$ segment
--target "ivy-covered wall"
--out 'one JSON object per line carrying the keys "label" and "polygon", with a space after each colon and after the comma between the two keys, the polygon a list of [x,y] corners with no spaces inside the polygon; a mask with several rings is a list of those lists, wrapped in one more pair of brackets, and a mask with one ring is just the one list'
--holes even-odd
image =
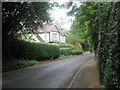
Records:
{"label": "ivy-covered wall", "polygon": [[[71,15],[75,15],[75,19],[72,25],[71,30],[72,33],[78,35],[80,39],[81,38],[86,42],[88,43],[84,44],[92,47],[92,46],[94,47],[95,55],[98,61],[98,66],[100,79],[100,83],[104,85],[109,88],[113,87],[119,87],[120,89],[120,68],[119,70],[120,62],[120,43],[119,45],[120,39],[119,40],[120,34],[120,2],[84,2],[77,8],[73,3],[72,6],[73,6],[71,11],[67,14]],[[71,3],[70,4],[71,6]]]}
{"label": "ivy-covered wall", "polygon": [[98,62],[100,77],[100,83],[104,85],[109,88],[120,88],[120,57],[120,38],[119,40],[120,34],[120,2],[115,2],[117,3],[110,2],[112,3],[99,3],[98,22],[98,31],[97,29],[98,36],[98,40],[97,38],[95,42],[99,42],[97,44],[96,54],[97,52]]}

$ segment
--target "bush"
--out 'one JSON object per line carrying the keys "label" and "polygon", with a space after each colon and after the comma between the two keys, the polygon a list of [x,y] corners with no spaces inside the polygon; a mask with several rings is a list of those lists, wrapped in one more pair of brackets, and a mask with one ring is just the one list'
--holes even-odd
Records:
{"label": "bush", "polygon": [[66,55],[60,55],[58,59],[64,59],[74,57],[77,55],[70,55],[64,56]]}
{"label": "bush", "polygon": [[70,55],[71,53],[71,48],[61,48],[60,50],[60,54],[63,55]]}
{"label": "bush", "polygon": [[[106,4],[106,3],[100,6],[101,7],[104,9],[100,9],[99,13],[100,12],[102,11],[101,15],[97,18],[101,18],[95,22],[98,22],[99,24],[99,28],[95,29],[98,30],[95,32],[99,35],[95,35],[98,36],[96,40],[95,38],[95,45],[96,45],[95,49],[96,55],[98,59],[99,75],[100,84],[104,85],[106,89],[107,88],[120,88],[120,69],[119,71],[120,63],[120,46],[119,42],[120,43],[119,39],[120,35],[120,28],[119,30],[120,23],[119,25],[120,21],[120,3],[116,2],[117,3],[112,3]],[[102,7],[103,6],[105,7]]]}
{"label": "bush", "polygon": [[82,50],[82,45],[81,47],[80,43],[77,42],[73,45],[73,49],[78,49]]}
{"label": "bush", "polygon": [[52,43],[52,45],[56,45],[60,47],[61,48],[72,48],[74,46],[70,44],[64,44],[56,43]]}
{"label": "bush", "polygon": [[72,48],[72,45],[70,44],[59,44],[60,48]]}
{"label": "bush", "polygon": [[2,72],[14,70],[26,67],[31,66],[37,64],[39,64],[39,62],[34,60],[11,60],[13,61],[3,63],[2,68]]}
{"label": "bush", "polygon": [[70,48],[61,48],[60,50],[60,54],[63,55],[67,55],[65,56],[70,55],[79,55],[83,53],[83,50],[73,50]]}
{"label": "bush", "polygon": [[83,53],[83,50],[72,50],[72,55],[79,55]]}
{"label": "bush", "polygon": [[7,50],[2,50],[4,51],[4,55],[2,56],[9,58],[9,59],[11,58],[6,56],[8,56],[7,53],[11,54],[9,55],[15,58],[16,59],[33,59],[38,60],[53,59],[59,57],[60,51],[59,46],[49,44],[34,42],[21,41],[17,40],[13,40],[9,43],[8,47],[9,46]]}
{"label": "bush", "polygon": [[59,57],[60,51],[59,47],[54,45],[46,44],[42,43],[30,42],[26,42],[22,43],[25,44],[23,48],[22,49],[26,51],[23,53],[21,53],[22,57],[26,59],[26,58],[29,59],[35,59],[39,60],[48,59],[53,59]]}

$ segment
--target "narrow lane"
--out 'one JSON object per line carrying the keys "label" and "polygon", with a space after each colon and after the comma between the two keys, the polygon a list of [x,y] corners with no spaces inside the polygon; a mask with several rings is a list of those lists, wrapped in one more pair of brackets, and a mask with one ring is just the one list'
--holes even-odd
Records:
{"label": "narrow lane", "polygon": [[70,58],[64,59],[66,60],[61,60],[55,61],[50,63],[42,64],[29,68],[19,70],[11,72],[5,73],[3,74],[2,78],[3,88],[56,88],[61,87],[62,89],[63,85],[67,82],[66,81],[70,79],[71,77],[77,70],[80,66],[81,65],[90,60],[93,58],[94,58],[94,54],[86,54],[88,55],[83,55]]}

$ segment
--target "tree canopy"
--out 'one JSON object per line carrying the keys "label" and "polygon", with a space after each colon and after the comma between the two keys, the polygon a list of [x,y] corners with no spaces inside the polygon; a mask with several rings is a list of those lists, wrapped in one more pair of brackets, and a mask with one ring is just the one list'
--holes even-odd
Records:
{"label": "tree canopy", "polygon": [[18,32],[28,31],[29,32],[34,32],[32,31],[36,30],[37,26],[42,24],[42,20],[44,23],[44,21],[48,22],[50,21],[50,17],[48,11],[51,7],[51,6],[52,5],[47,2],[30,2],[32,3],[28,2],[3,2],[2,5],[2,21],[3,39],[5,39],[6,40],[13,36]]}
{"label": "tree canopy", "polygon": [[83,40],[84,40],[84,44],[83,44],[85,48],[90,48],[87,50],[91,50],[94,45],[93,42],[95,40],[91,40],[94,39],[97,34],[93,35],[94,33],[95,26],[94,21],[96,18],[96,11],[95,9],[99,8],[97,7],[97,3],[90,2],[82,3],[78,3],[78,7],[76,4],[77,3],[73,3],[71,2],[67,4],[69,8],[70,5],[72,5],[72,8],[70,12],[68,12],[68,15],[73,15],[75,16],[75,20],[74,20],[72,25],[71,28],[70,33],[77,35],[77,36]]}
{"label": "tree canopy", "polygon": [[84,2],[81,6],[76,9],[74,9],[75,11],[73,12],[69,12],[69,14],[73,13],[77,13],[73,15],[75,15],[75,19],[71,28],[71,33],[78,35],[81,38],[85,40],[87,45],[91,45],[94,46],[95,53],[97,57],[98,62],[99,78],[101,84],[108,88],[119,88],[120,86],[120,78],[119,76],[120,72],[118,69],[120,65],[119,58],[120,60],[120,55],[119,50],[120,52],[119,43],[119,35],[120,17],[120,2]]}

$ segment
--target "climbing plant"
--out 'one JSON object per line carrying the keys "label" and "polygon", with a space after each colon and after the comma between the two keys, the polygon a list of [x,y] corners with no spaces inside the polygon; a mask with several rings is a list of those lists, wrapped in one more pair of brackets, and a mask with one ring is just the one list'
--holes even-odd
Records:
{"label": "climbing plant", "polygon": [[81,38],[85,40],[86,40],[87,44],[93,43],[92,44],[94,47],[95,54],[97,58],[98,62],[100,84],[105,85],[106,88],[120,88],[120,72],[119,68],[120,64],[120,46],[119,42],[120,42],[119,38],[120,32],[120,2],[84,2],[83,4],[76,9],[74,9],[75,11],[75,19],[73,23],[71,33],[78,35]]}
{"label": "climbing plant", "polygon": [[98,26],[99,24],[98,33],[99,37],[98,42],[99,42],[97,47],[98,61],[100,76],[100,80],[101,84],[103,84],[107,87],[112,88],[110,87],[116,88],[120,87],[120,78],[119,74],[120,74],[119,68],[120,64],[119,59],[120,59],[120,55],[119,51],[120,51],[119,43],[119,39],[120,31],[119,33],[120,21],[120,2],[115,2],[117,3],[103,3],[105,4],[99,3],[99,9]]}

